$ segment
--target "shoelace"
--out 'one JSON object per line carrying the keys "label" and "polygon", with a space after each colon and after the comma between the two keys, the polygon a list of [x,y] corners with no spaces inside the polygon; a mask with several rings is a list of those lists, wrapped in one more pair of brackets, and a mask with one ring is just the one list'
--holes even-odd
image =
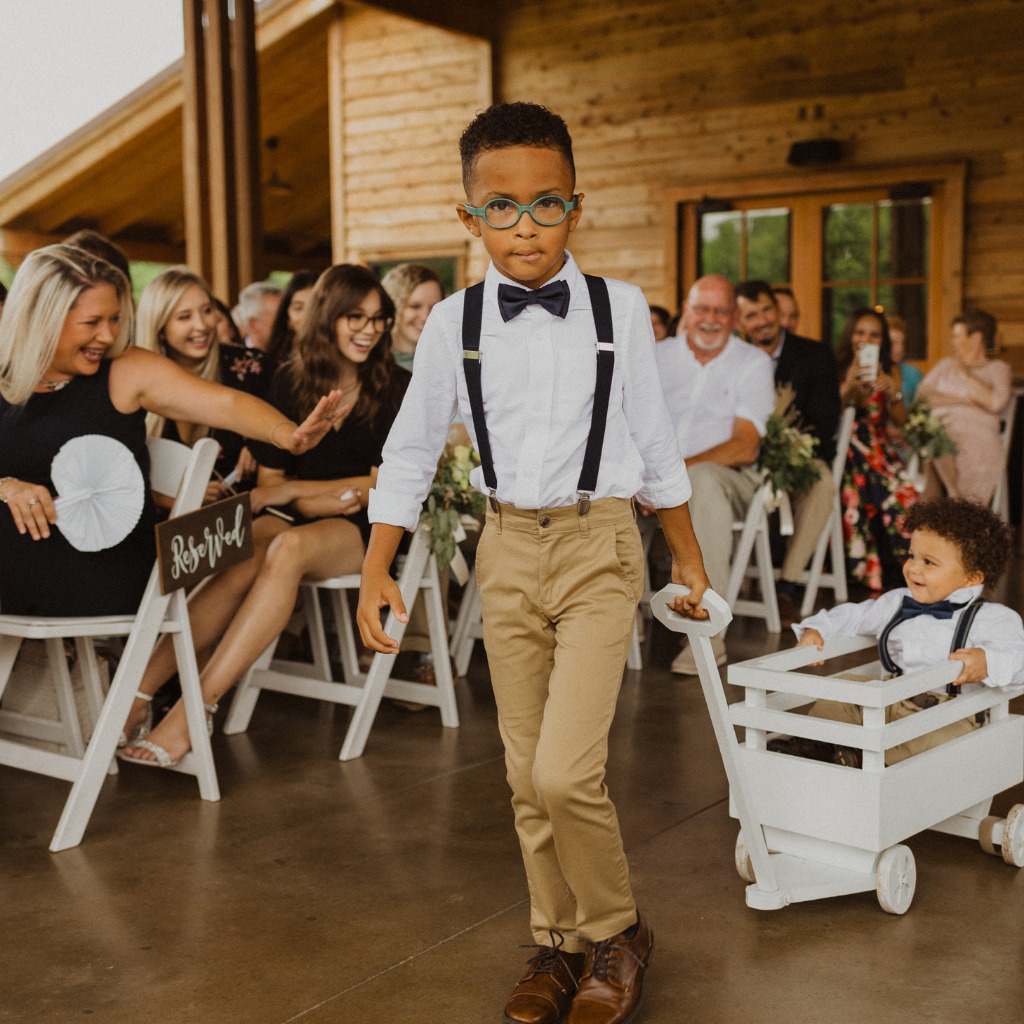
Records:
{"label": "shoelace", "polygon": [[548,973],[554,975],[556,968],[556,963],[561,963],[572,982],[574,991],[579,987],[578,982],[560,950],[565,941],[561,933],[553,931],[548,931],[552,941],[551,945],[531,944],[523,944],[519,948],[535,948],[540,951],[532,957],[528,959],[527,963],[534,968],[534,973]]}
{"label": "shoelace", "polygon": [[613,938],[594,944],[594,955],[593,962],[590,972],[591,976],[600,981],[606,981],[610,967],[610,960],[613,952],[620,952],[629,956],[641,967],[645,966],[644,961],[627,946],[617,944]]}

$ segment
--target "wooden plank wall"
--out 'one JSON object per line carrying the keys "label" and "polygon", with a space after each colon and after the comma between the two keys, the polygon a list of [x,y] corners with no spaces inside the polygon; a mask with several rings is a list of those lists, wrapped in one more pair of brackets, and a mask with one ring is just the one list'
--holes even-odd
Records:
{"label": "wooden plank wall", "polygon": [[386,13],[352,8],[343,21],[346,226],[349,259],[369,260],[384,255],[454,251],[471,252],[466,274],[470,282],[483,275],[487,257],[459,221],[454,206],[464,199],[458,153],[459,136],[476,112],[491,103],[491,55],[488,43]]}
{"label": "wooden plank wall", "polygon": [[637,282],[653,301],[671,304],[675,289],[667,277],[663,231],[672,211],[662,198],[663,190],[696,182],[787,173],[786,155],[792,141],[828,136],[843,140],[848,154],[841,166],[848,168],[968,159],[964,299],[993,313],[1001,323],[1000,340],[1018,371],[1024,370],[1024,3],[1014,0],[848,0],[844,4],[807,0],[519,0],[508,7],[503,27],[500,72],[502,98],[542,102],[564,115],[574,136],[579,188],[586,193],[585,213],[572,244],[587,270]]}

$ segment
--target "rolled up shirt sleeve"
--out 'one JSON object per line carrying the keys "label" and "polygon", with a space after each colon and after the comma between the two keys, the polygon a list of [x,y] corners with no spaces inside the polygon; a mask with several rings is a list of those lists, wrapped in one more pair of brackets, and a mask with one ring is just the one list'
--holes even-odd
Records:
{"label": "rolled up shirt sleeve", "polygon": [[383,457],[376,483],[369,496],[368,517],[371,523],[380,522],[415,530],[457,409],[456,376],[438,317],[429,317],[417,347],[415,371],[383,450]]}

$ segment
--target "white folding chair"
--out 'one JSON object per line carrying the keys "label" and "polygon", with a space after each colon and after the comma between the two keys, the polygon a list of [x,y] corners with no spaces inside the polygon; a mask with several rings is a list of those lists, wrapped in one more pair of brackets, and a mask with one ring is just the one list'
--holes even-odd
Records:
{"label": "white folding chair", "polygon": [[[771,485],[767,480],[755,490],[745,520],[733,522],[733,531],[737,536],[725,598],[734,616],[741,615],[764,619],[768,632],[781,633],[781,625],[771,555],[767,508],[772,496]],[[752,552],[756,558],[756,576],[761,598],[740,598],[739,594],[746,575]]]}
{"label": "white folding chair", "polygon": [[472,567],[463,592],[458,613],[455,620],[449,645],[450,656],[454,662],[457,676],[462,677],[466,675],[476,641],[483,638],[481,602],[477,585],[475,567]]}
{"label": "white folding chair", "polygon": [[1024,388],[1014,388],[1009,402],[1002,415],[1001,441],[1003,456],[1003,468],[995,488],[990,504],[990,508],[1005,521],[1009,523],[1010,515],[1008,481],[1008,458],[1013,432],[1018,400],[1024,393]]}
{"label": "white folding chair", "polygon": [[[808,569],[802,572],[799,582],[805,586],[805,592],[800,611],[802,619],[813,613],[818,589],[824,586],[833,590],[834,604],[848,601],[848,593],[842,524],[843,516],[841,497],[842,480],[855,421],[856,411],[855,406],[848,406],[843,412],[836,439],[836,453],[833,460],[832,471],[836,490],[833,511],[820,537]],[[825,555],[830,550],[831,569],[827,573],[823,571]]]}
{"label": "white folding chair", "polygon": [[[71,781],[73,786],[49,848],[53,853],[80,844],[141,679],[160,632],[172,632],[193,751],[182,759],[174,770],[197,776],[202,799],[218,801],[219,793],[183,590],[161,595],[158,566],[154,566],[138,611],[134,616],[48,617],[0,615],[0,698],[23,639],[46,640],[57,692],[61,724],[6,720],[31,740],[0,738],[0,764]],[[176,496],[171,515],[177,516],[200,507],[218,452],[217,442],[206,437],[190,449],[174,441],[150,438],[151,487],[159,493]],[[86,745],[78,720],[63,650],[64,638],[75,638],[94,727]],[[126,636],[123,654],[104,698],[93,639]],[[63,743],[68,752],[47,751],[31,739]]]}
{"label": "white folding chair", "polygon": [[[226,735],[246,731],[260,693],[269,690],[354,706],[355,710],[338,759],[347,760],[361,756],[382,697],[386,696],[438,707],[443,727],[457,728],[459,721],[448,649],[448,637],[435,556],[430,551],[425,530],[415,531],[397,581],[407,608],[411,609],[419,589],[424,591],[436,685],[390,678],[396,655],[375,654],[368,672],[361,673],[346,592],[359,589],[360,575],[354,574],[303,583],[302,592],[314,663],[272,658],[278,641],[274,641],[238,684],[224,727]],[[340,650],[342,680],[334,679],[319,598],[321,590],[330,594]],[[407,626],[389,612],[384,628],[388,635],[400,642]]]}

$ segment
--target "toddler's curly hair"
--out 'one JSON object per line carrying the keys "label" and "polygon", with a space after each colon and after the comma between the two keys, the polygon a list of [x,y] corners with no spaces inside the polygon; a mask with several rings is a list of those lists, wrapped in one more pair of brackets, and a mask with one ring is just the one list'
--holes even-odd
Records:
{"label": "toddler's curly hair", "polygon": [[942,497],[916,503],[906,515],[903,525],[905,531],[925,530],[950,541],[958,548],[963,566],[968,573],[982,572],[986,585],[995,585],[1007,567],[1013,540],[1013,529],[987,507],[977,502],[949,497]]}

